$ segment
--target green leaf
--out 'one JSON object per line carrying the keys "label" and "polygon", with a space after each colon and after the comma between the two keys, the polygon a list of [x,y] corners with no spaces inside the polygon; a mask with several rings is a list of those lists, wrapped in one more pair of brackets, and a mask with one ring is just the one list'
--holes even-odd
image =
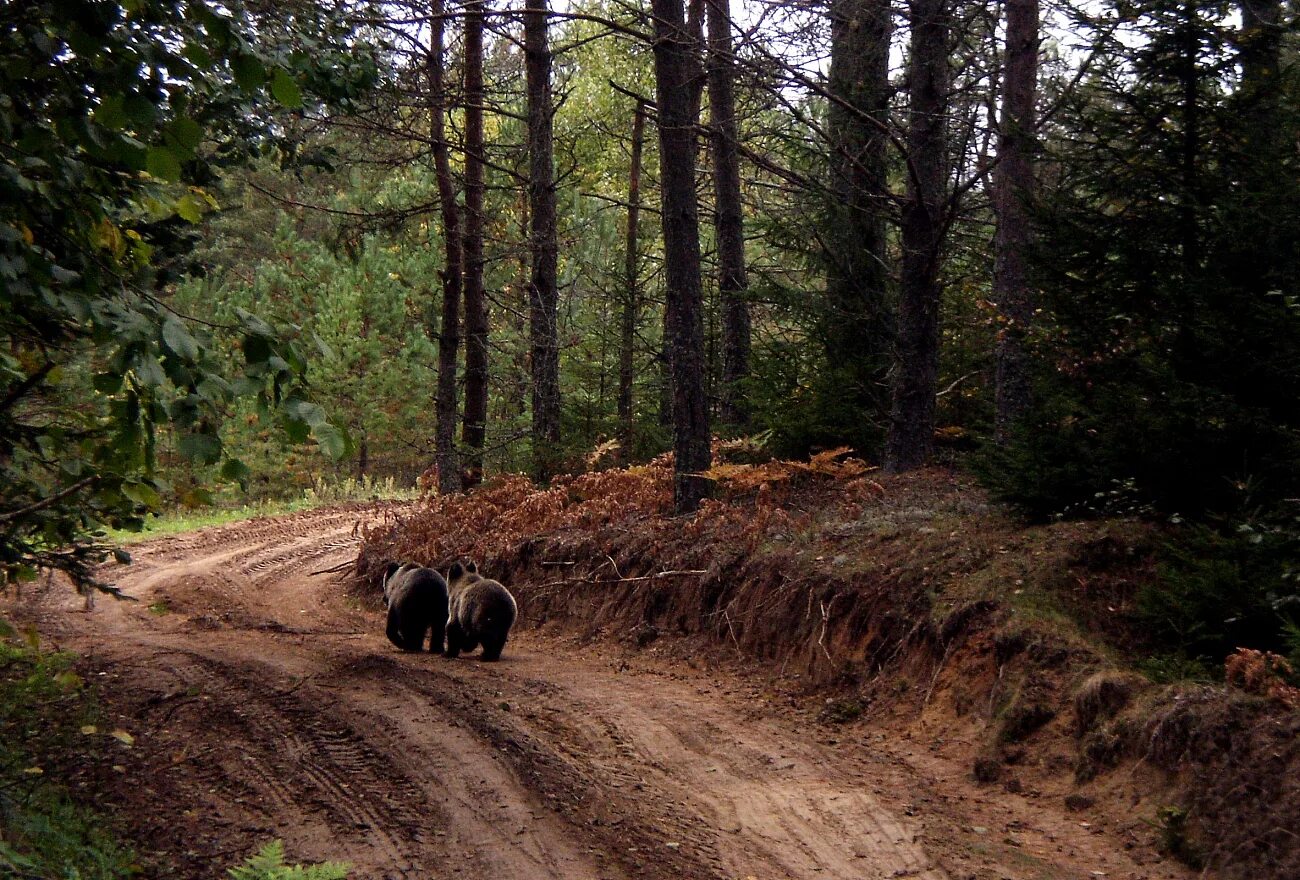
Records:
{"label": "green leaf", "polygon": [[320,336],[314,332],[311,335],[318,350],[325,359],[330,360],[336,360],[337,356],[332,347]]}
{"label": "green leaf", "polygon": [[266,72],[262,63],[256,56],[245,54],[236,57],[232,60],[231,64],[236,83],[244,92],[253,92],[266,81]]}
{"label": "green leaf", "polygon": [[221,478],[240,483],[242,487],[252,475],[251,469],[239,459],[231,458],[225,461],[221,469]]}
{"label": "green leaf", "polygon": [[198,359],[200,350],[197,342],[179,319],[174,316],[168,316],[163,325],[162,332],[163,341],[173,353],[187,361],[193,362]]}
{"label": "green leaf", "polygon": [[131,500],[143,505],[152,510],[157,510],[161,505],[161,498],[153,487],[141,482],[124,482],[121,487],[122,494]]}
{"label": "green leaf", "polygon": [[181,438],[179,445],[180,452],[187,458],[200,465],[210,465],[216,463],[221,458],[222,445],[219,438],[212,435],[195,433],[187,435]]}
{"label": "green leaf", "polygon": [[290,74],[281,68],[277,68],[273,75],[270,88],[272,93],[276,100],[289,109],[300,109],[303,104],[303,97],[299,86]]}
{"label": "green leaf", "polygon": [[321,450],[332,460],[338,460],[344,457],[349,452],[349,444],[345,434],[336,426],[326,423],[313,426],[312,432],[318,443]]}
{"label": "green leaf", "polygon": [[283,421],[284,429],[287,436],[291,443],[305,443],[311,434],[311,428],[306,422],[296,419],[289,418]]}
{"label": "green leaf", "polygon": [[123,110],[138,131],[152,127],[157,117],[158,109],[154,102],[138,93],[132,93],[125,96],[123,100]]}
{"label": "green leaf", "polygon": [[170,182],[179,182],[181,175],[181,163],[174,153],[165,147],[155,146],[148,149],[146,157],[146,170],[155,177]]}
{"label": "green leaf", "polygon": [[265,364],[272,354],[272,347],[270,342],[266,337],[259,335],[249,335],[244,338],[242,348],[248,365]]}
{"label": "green leaf", "polygon": [[196,487],[188,490],[181,494],[180,500],[183,505],[190,508],[198,508],[211,506],[215,503],[215,499],[209,491],[200,487]]}
{"label": "green leaf", "polygon": [[195,120],[187,118],[177,118],[170,123],[167,130],[170,138],[176,145],[182,148],[192,155],[201,143],[203,135],[203,129]]}
{"label": "green leaf", "polygon": [[200,44],[191,42],[186,45],[183,51],[183,56],[198,68],[203,69],[211,68],[212,60],[210,53]]}
{"label": "green leaf", "polygon": [[94,113],[94,119],[102,126],[112,131],[120,131],[127,125],[128,119],[124,109],[123,98],[119,95],[110,95],[103,98],[99,106]]}
{"label": "green leaf", "polygon": [[198,200],[188,193],[177,200],[176,206],[176,212],[180,217],[193,224],[197,224],[201,222],[202,218],[202,208]]}

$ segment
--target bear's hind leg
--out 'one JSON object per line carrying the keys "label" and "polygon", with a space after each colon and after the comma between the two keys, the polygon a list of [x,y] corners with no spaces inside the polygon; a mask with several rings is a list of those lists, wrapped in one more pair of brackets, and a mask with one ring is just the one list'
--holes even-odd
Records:
{"label": "bear's hind leg", "polygon": [[506,639],[504,635],[499,636],[495,635],[485,636],[483,640],[483,648],[480,659],[484,661],[492,662],[499,659],[503,649]]}
{"label": "bear's hind leg", "polygon": [[444,656],[455,659],[462,649],[463,631],[458,622],[453,620],[448,622],[445,632],[446,648],[444,652]]}
{"label": "bear's hind leg", "polygon": [[401,630],[398,616],[391,607],[387,617],[386,634],[391,643],[398,648],[405,650],[404,639]]}

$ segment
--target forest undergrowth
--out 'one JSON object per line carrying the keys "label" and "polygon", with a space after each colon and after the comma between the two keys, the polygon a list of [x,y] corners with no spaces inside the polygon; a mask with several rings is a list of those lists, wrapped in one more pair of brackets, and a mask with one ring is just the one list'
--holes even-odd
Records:
{"label": "forest undergrowth", "polygon": [[714,494],[694,516],[672,516],[672,459],[557,478],[545,489],[518,475],[499,476],[470,494],[429,495],[366,532],[354,583],[372,593],[387,560],[415,561],[441,568],[465,556],[508,584],[520,602],[521,625],[617,643],[622,650],[655,652],[673,662],[735,664],[791,694],[824,725],[882,725],[917,735],[940,730],[972,745],[952,753],[983,784],[1047,792],[1074,804],[1100,802],[1151,826],[1159,848],[1191,865],[1216,867],[1225,877],[1300,877],[1300,843],[1287,825],[1300,808],[1300,721],[1293,669],[1282,656],[1245,646],[1228,656],[1186,664],[1148,636],[1142,611],[1164,576],[1170,527],[1130,517],[1029,525],[992,501],[969,477],[943,468],[886,476],[837,448],[803,461],[751,461],[743,444],[715,445]]}

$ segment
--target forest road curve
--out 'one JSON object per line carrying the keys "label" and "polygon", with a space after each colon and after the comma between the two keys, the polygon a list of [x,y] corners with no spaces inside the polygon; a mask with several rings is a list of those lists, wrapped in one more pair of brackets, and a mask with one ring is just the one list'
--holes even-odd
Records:
{"label": "forest road curve", "polygon": [[[907,743],[888,743],[866,729],[832,738],[792,712],[777,712],[752,684],[721,673],[626,662],[624,647],[608,642],[585,648],[522,628],[513,635],[499,664],[399,652],[384,639],[382,611],[348,596],[332,576],[315,574],[355,556],[363,510],[336,509],[244,522],[137,545],[132,566],[109,573],[135,602],[100,600],[89,614],[70,590],[57,584],[0,605],[0,614],[32,621],[48,639],[83,656],[82,673],[96,682],[106,714],[134,739],[97,778],[147,865],[169,876],[211,878],[273,838],[281,838],[293,861],[343,860],[353,865],[353,878],[632,878],[796,880],[1111,878],[1172,878],[1184,875],[1163,864],[1140,865],[1122,849],[1031,803],[991,803],[970,796],[969,784],[907,761]],[[1015,828],[1017,840],[1005,845],[989,838],[988,829]]]}

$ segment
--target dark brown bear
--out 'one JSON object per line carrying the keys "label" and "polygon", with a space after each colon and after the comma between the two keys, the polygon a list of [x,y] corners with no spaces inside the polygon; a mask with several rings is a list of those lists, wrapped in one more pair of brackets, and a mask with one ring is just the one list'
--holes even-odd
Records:
{"label": "dark brown bear", "polygon": [[461,651],[470,652],[482,644],[481,659],[489,662],[499,659],[510,629],[517,617],[517,605],[509,591],[497,581],[481,577],[474,562],[462,564],[458,561],[450,568],[447,579],[450,586],[450,604],[446,632],[446,657],[456,658]]}
{"label": "dark brown bear", "polygon": [[404,651],[422,651],[425,637],[431,631],[429,651],[442,653],[449,604],[447,583],[437,571],[414,564],[389,563],[383,581],[384,598],[388,610],[386,635],[393,644]]}

